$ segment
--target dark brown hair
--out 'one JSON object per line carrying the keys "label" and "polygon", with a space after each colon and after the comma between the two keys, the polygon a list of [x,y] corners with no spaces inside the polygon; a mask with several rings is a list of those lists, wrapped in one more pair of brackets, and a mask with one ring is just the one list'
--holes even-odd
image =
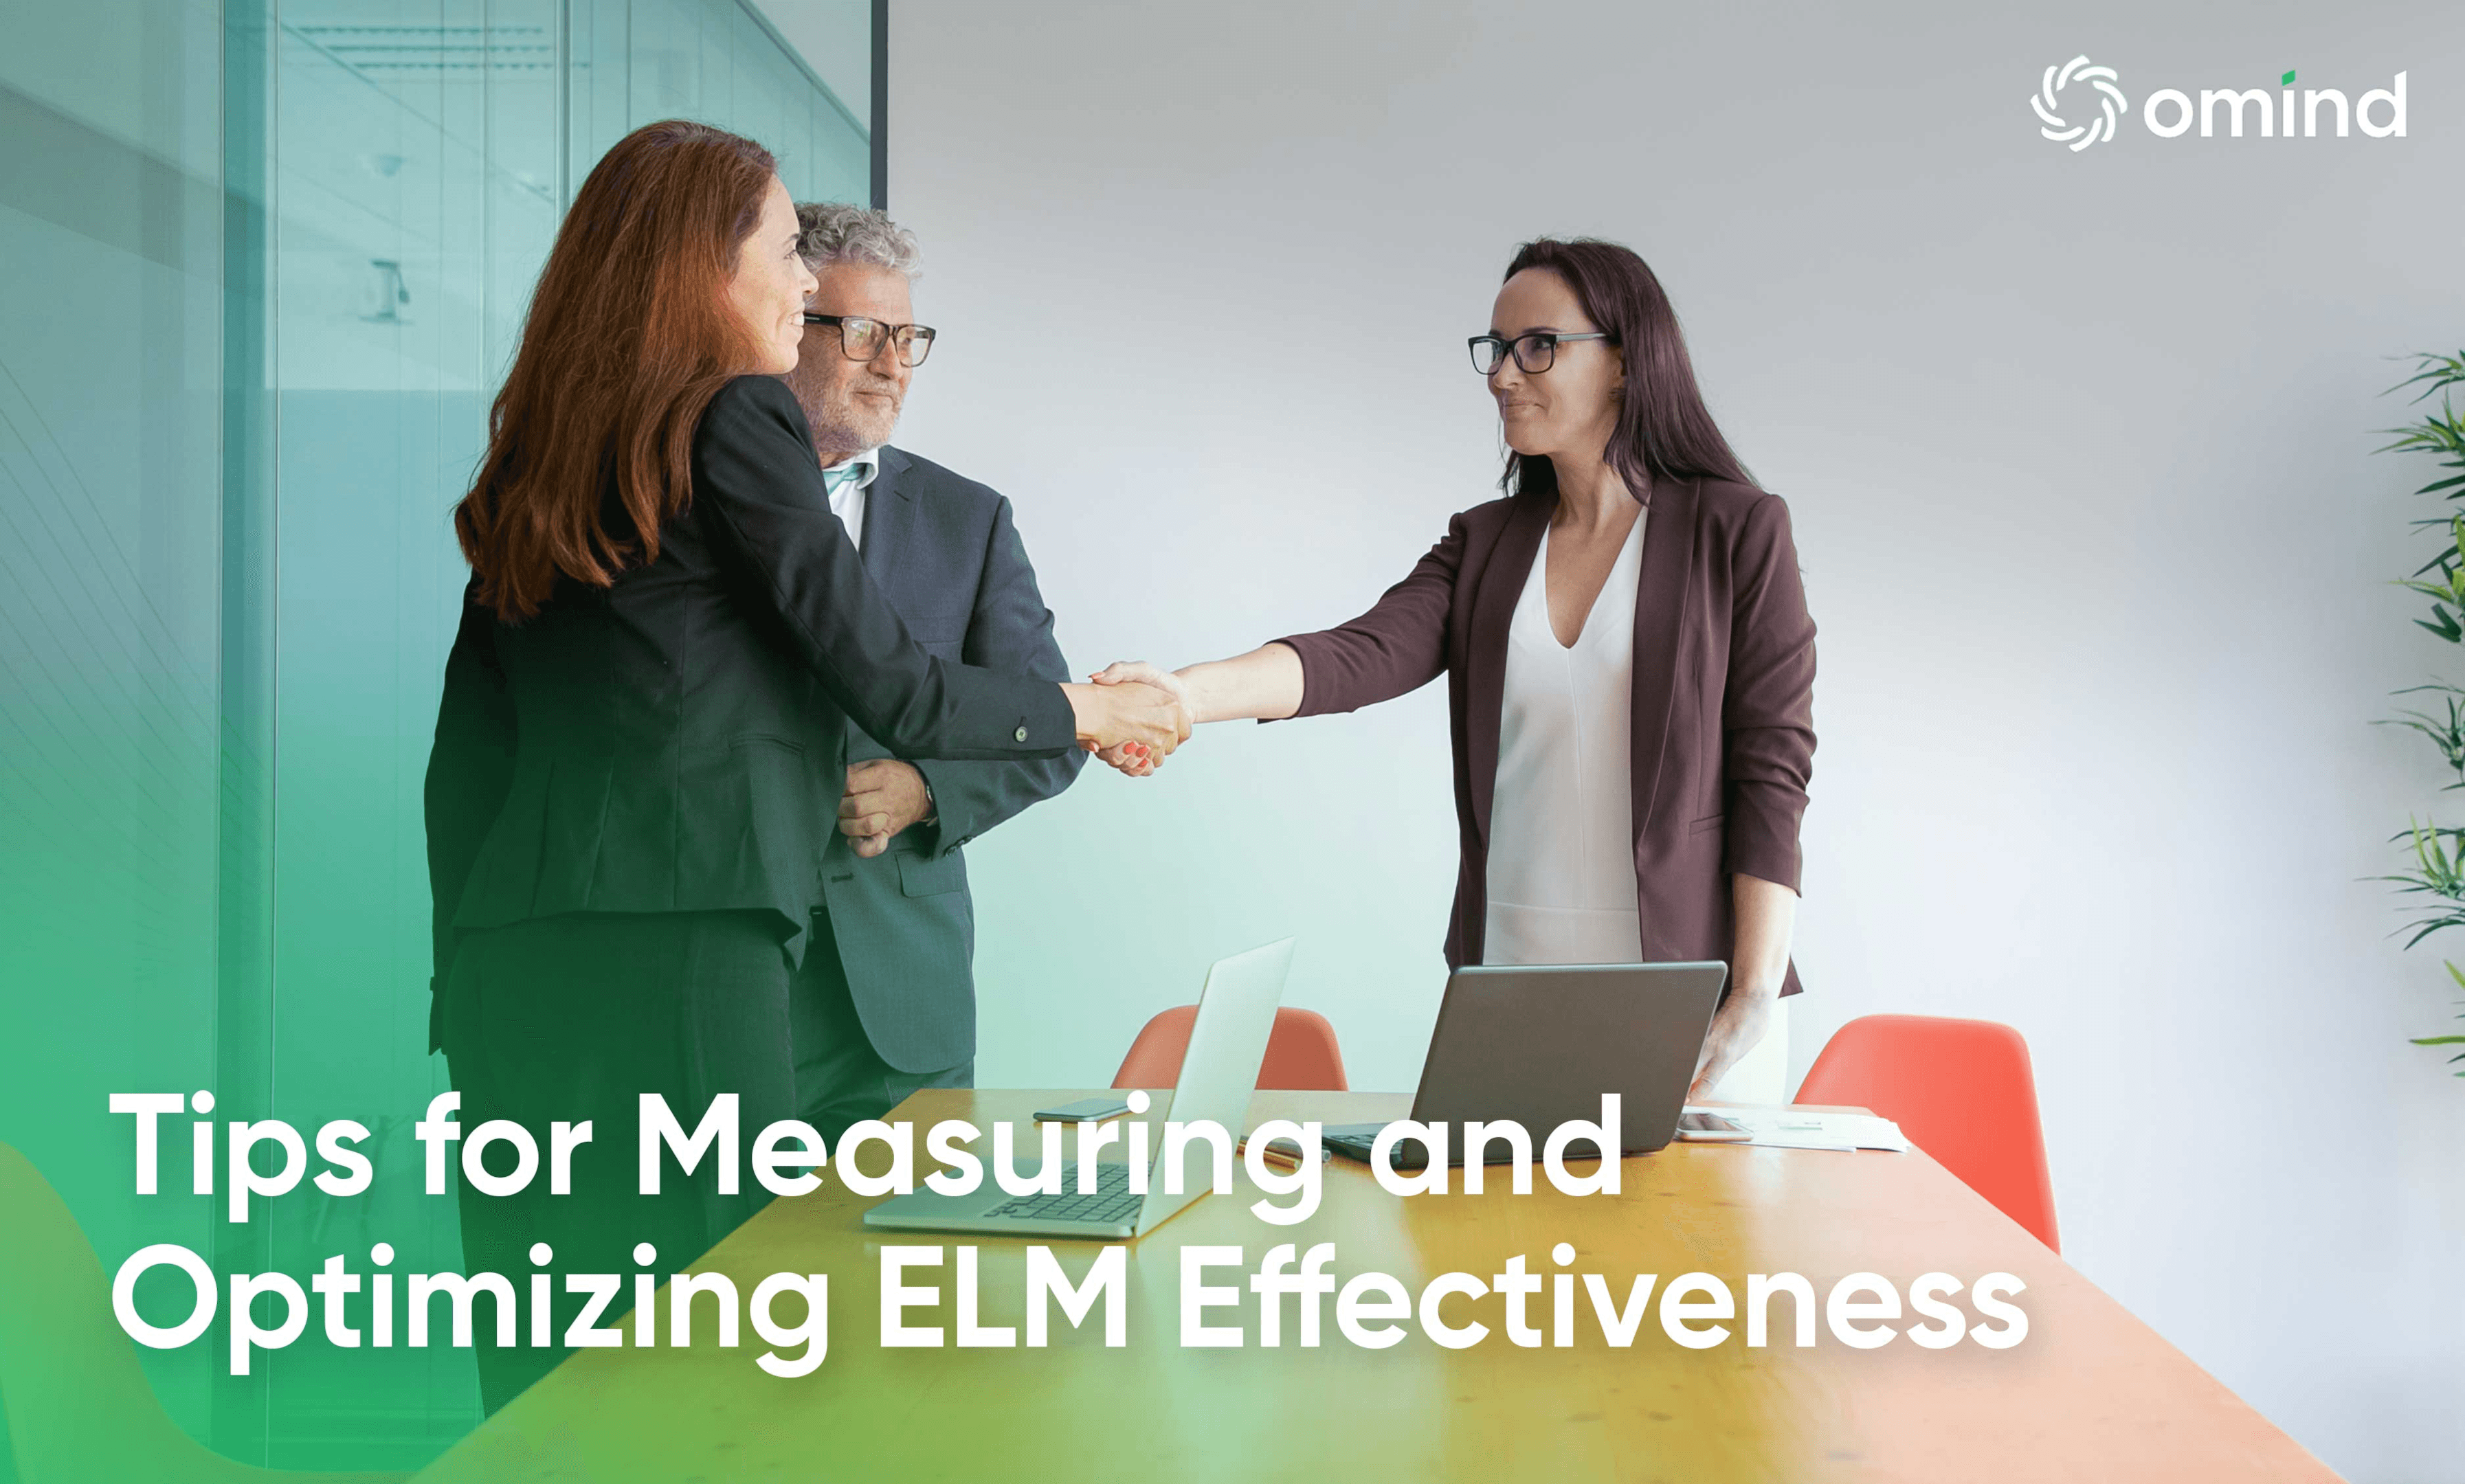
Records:
{"label": "dark brown hair", "polygon": [[[1546,269],[1566,282],[1588,319],[1621,352],[1625,386],[1605,459],[1646,505],[1654,483],[1709,476],[1749,485],[1754,482],[1713,420],[1703,401],[1675,312],[1655,277],[1638,254],[1619,244],[1593,238],[1543,238],[1521,244],[1507,269],[1506,279],[1526,269]],[[1527,459],[1509,451],[1499,483],[1506,493],[1554,498],[1558,490],[1555,469],[1547,457]]]}
{"label": "dark brown hair", "polygon": [[[562,576],[604,588],[630,564],[656,560],[661,522],[689,502],[691,439],[701,413],[723,384],[758,361],[758,350],[725,299],[741,243],[754,229],[776,165],[771,153],[748,140],[699,123],[668,120],[639,128],[616,144],[592,168],[563,222],[533,296],[515,360],[491,411],[489,444],[471,489],[454,511],[457,538],[477,580],[477,599],[510,623],[536,614]],[[603,499],[611,477],[631,529],[611,530]]]}

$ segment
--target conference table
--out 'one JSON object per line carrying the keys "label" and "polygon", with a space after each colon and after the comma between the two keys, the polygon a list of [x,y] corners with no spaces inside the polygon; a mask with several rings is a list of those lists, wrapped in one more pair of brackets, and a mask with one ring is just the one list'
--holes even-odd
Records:
{"label": "conference table", "polygon": [[[1099,1243],[875,1230],[859,1220],[874,1202],[829,1180],[810,1196],[777,1199],[690,1269],[728,1274],[744,1295],[773,1272],[831,1274],[828,1356],[808,1376],[777,1379],[755,1365],[765,1344],[747,1328],[740,1347],[584,1349],[417,1475],[422,1484],[665,1480],[1344,1480],[1981,1481],[2333,1480],[2337,1475],[1921,1151],[1855,1153],[1676,1142],[1625,1163],[1619,1195],[1564,1195],[1536,1167],[1532,1193],[1516,1196],[1496,1167],[1483,1194],[1392,1196],[1362,1165],[1333,1161],[1316,1214],[1296,1227],[1262,1223],[1245,1176],[1126,1246],[1126,1344],[1106,1348],[1099,1314],[1073,1328],[1055,1308],[1047,1348],[1024,1348],[1028,1247],[1049,1246],[1075,1283],[1101,1251]],[[1873,1272],[1900,1287],[1924,1273],[2016,1274],[2029,1330],[2017,1346],[1851,1348],[1819,1326],[1813,1346],[1797,1347],[1789,1298],[1775,1299],[1769,1341],[1681,1348],[1660,1329],[1657,1294],[1630,1348],[1609,1347],[1581,1288],[1572,1346],[1512,1344],[1499,1296],[1447,1298],[1445,1319],[1491,1326],[1481,1343],[1445,1349],[1407,1319],[1402,1342],[1369,1350],[1342,1338],[1329,1304],[1320,1346],[1300,1349],[1290,1297],[1277,1348],[1261,1347],[1255,1296],[1207,1317],[1248,1331],[1242,1348],[1181,1348],[1182,1247],[1241,1247],[1246,1266],[1210,1270],[1209,1283],[1239,1285],[1272,1245],[1335,1243],[1337,1277],[1384,1271],[1414,1296],[1437,1274],[1497,1274],[1519,1252],[1535,1273],[1600,1273],[1621,1301],[1632,1274],[1713,1274],[1743,1296],[1747,1274],[1796,1273],[1822,1297],[1842,1275]],[[907,1270],[905,1284],[939,1284],[942,1301],[907,1309],[903,1322],[955,1331],[956,1246],[975,1246],[979,1324],[1019,1327],[1020,1348],[881,1348],[877,1341],[881,1247],[942,1244],[943,1266]],[[1033,1151],[1030,1112],[1088,1095],[1080,1091],[942,1090],[918,1093],[890,1117],[917,1123],[920,1180],[925,1127],[947,1118],[990,1125],[1013,1119]],[[1376,1094],[1259,1091],[1249,1117],[1355,1122],[1407,1117],[1409,1097]],[[1532,1323],[1550,1325],[1547,1293],[1530,1300]],[[1563,1241],[1579,1254],[1566,1271],[1550,1255]],[[887,1167],[877,1145],[858,1167]]]}

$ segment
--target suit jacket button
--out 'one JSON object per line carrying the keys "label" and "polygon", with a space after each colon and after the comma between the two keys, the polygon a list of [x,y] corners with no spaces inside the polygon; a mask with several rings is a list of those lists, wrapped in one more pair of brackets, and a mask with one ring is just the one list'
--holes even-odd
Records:
{"label": "suit jacket button", "polygon": [[1012,737],[1015,742],[1023,743],[1028,740],[1028,729],[1022,725],[1015,729]]}

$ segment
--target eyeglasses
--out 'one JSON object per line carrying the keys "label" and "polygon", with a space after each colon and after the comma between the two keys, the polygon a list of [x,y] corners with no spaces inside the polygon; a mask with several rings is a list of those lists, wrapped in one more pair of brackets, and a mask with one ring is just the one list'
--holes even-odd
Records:
{"label": "eyeglasses", "polygon": [[901,362],[912,368],[924,363],[937,332],[932,328],[916,324],[891,324],[866,317],[831,315],[806,311],[802,318],[806,325],[825,324],[838,326],[843,352],[849,359],[866,363],[877,357],[886,338],[896,345]]}
{"label": "eyeglasses", "polygon": [[1511,351],[1515,363],[1526,375],[1546,372],[1554,363],[1555,348],[1561,343],[1611,339],[1606,332],[1568,333],[1532,332],[1508,340],[1496,336],[1470,337],[1468,343],[1475,369],[1486,377],[1499,368]]}

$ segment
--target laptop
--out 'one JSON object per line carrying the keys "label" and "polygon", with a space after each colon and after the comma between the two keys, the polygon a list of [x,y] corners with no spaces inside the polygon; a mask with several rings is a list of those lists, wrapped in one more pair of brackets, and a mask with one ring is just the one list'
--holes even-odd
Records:
{"label": "laptop", "polygon": [[[868,1227],[1004,1235],[1121,1239],[1145,1234],[1193,1202],[1210,1188],[1201,1178],[1181,1194],[1166,1194],[1161,1187],[1161,1133],[1145,1194],[1130,1191],[1128,1163],[1113,1160],[1098,1163],[1099,1188],[1094,1194],[1078,1194],[1077,1162],[1071,1161],[1059,1193],[1012,1196],[993,1180],[988,1152],[985,1182],[973,1194],[950,1197],[923,1186],[868,1208],[863,1219]],[[1162,1118],[1183,1122],[1213,1121],[1237,1140],[1261,1069],[1291,961],[1293,940],[1287,939],[1214,963],[1206,978],[1177,1084],[1163,1103]],[[1198,1159],[1184,1167],[1191,1178],[1204,1174],[1207,1162]]]}
{"label": "laptop", "polygon": [[[1466,966],[1451,973],[1410,1115],[1415,1121],[1450,1124],[1449,1163],[1463,1163],[1462,1122],[1514,1120],[1527,1130],[1536,1161],[1551,1130],[1569,1120],[1598,1121],[1602,1095],[1619,1093],[1622,1155],[1656,1152],[1672,1140],[1728,968],[1720,962],[1609,965]],[[1322,1140],[1334,1153],[1366,1163],[1383,1123],[1327,1125]],[[1389,1152],[1398,1171],[1426,1167],[1427,1150],[1418,1140],[1402,1140]],[[1486,1142],[1484,1163],[1507,1163],[1512,1157],[1503,1139]],[[1598,1158],[1592,1141],[1575,1141],[1566,1149],[1567,1158]]]}

